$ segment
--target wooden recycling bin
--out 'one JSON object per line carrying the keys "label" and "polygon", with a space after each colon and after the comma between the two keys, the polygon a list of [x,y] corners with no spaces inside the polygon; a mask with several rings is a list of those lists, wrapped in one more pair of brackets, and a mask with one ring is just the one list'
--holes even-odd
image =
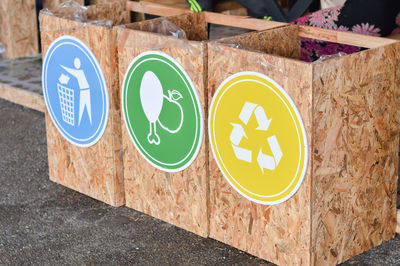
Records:
{"label": "wooden recycling bin", "polygon": [[[198,151],[186,165],[177,169],[166,169],[167,163],[162,167],[151,158],[142,155],[148,151],[141,149],[141,144],[151,146],[147,149],[156,149],[162,146],[153,139],[146,139],[146,134],[134,144],[134,138],[125,125],[122,126],[122,132],[124,156],[124,177],[126,206],[145,213],[195,233],[202,236],[208,236],[208,197],[209,193],[208,144],[206,132],[206,125],[208,109],[207,74],[207,47],[206,42],[208,38],[207,27],[208,23],[222,24],[247,28],[267,28],[281,26],[282,23],[269,22],[241,17],[232,17],[225,15],[204,12],[200,13],[188,13],[168,17],[167,19],[185,32],[187,39],[181,39],[157,33],[157,28],[166,21],[164,17],[123,26],[118,29],[118,45],[119,73],[121,90],[124,95],[125,81],[134,80],[154,80],[155,76],[162,75],[162,72],[150,71],[131,78],[130,71],[134,72],[136,68],[136,63],[147,56],[152,60],[156,57],[174,67],[193,89],[199,100],[199,113],[202,113],[202,118],[198,118],[204,125],[200,132],[195,133],[203,134],[198,147]],[[127,108],[145,107],[144,101],[140,102],[125,102],[123,94],[122,105]],[[141,109],[131,116],[129,122],[125,116],[125,124],[130,124],[142,118]],[[160,156],[171,157],[179,151],[172,147],[162,152]],[[145,118],[139,126],[147,130],[149,121]],[[155,91],[152,95],[156,98],[158,94],[157,89],[159,82],[153,82]],[[168,89],[181,89],[174,87],[166,88],[169,84],[163,83],[165,95]],[[155,122],[159,134],[165,131]],[[161,144],[169,139],[170,134],[166,138],[161,137]],[[187,96],[183,95],[183,99],[178,101],[184,101]],[[180,141],[175,139],[177,147]],[[145,8],[149,12],[149,5]],[[160,77],[161,83],[165,82]],[[151,140],[153,145],[148,144]],[[171,80],[175,78],[173,74]]]}
{"label": "wooden recycling bin", "polygon": [[[106,90],[108,94],[108,117],[105,116],[106,122],[103,135],[98,134],[98,141],[88,147],[83,147],[72,144],[62,136],[49,115],[49,111],[46,111],[46,128],[50,179],[56,182],[94,198],[114,206],[124,205],[123,171],[122,167],[120,103],[118,81],[118,67],[116,53],[116,32],[112,27],[94,23],[86,23],[65,19],[45,12],[40,14],[41,36],[43,57],[46,57],[50,45],[58,38],[67,36],[76,43],[83,43],[90,51],[84,50],[86,54],[92,53],[91,62],[97,61],[98,66],[101,70],[97,74],[99,78],[102,71]],[[116,25],[130,23],[130,14],[127,10],[123,1],[115,1],[110,3],[88,6],[88,20],[112,20]],[[65,53],[62,60],[72,69],[74,65],[79,69],[81,62],[77,65],[71,54]],[[64,93],[62,99],[60,90],[60,100],[65,101],[61,105],[63,116],[73,109],[64,104],[72,97]],[[57,66],[57,77],[61,73],[65,82],[71,82],[75,77]],[[90,107],[90,96],[87,105],[82,107],[83,112],[79,119],[88,119],[88,114]],[[44,67],[44,75],[52,75],[52,71]],[[93,101],[94,94],[98,88],[96,87],[91,88]],[[82,69],[86,68],[85,63],[82,59]],[[84,89],[84,81],[78,85]],[[83,99],[81,91],[80,102],[84,103]],[[93,102],[92,108],[97,108],[95,102]],[[79,116],[75,115],[71,117],[77,120]],[[82,49],[82,45],[73,44]],[[57,90],[55,86],[49,89]],[[73,124],[71,119],[68,124]],[[78,126],[76,120],[74,126]]]}
{"label": "wooden recycling bin", "polygon": [[[210,237],[218,240],[279,265],[335,265],[376,246],[394,237],[396,225],[396,193],[398,173],[399,109],[399,86],[400,82],[399,61],[400,44],[386,39],[300,26],[289,26],[228,38],[208,44],[208,100],[211,108],[215,107],[211,102],[219,86],[229,77],[243,71],[257,72],[267,76],[283,88],[293,101],[301,116],[308,141],[308,161],[303,181],[296,193],[281,203],[270,205],[256,203],[239,194],[225,179],[210,148],[209,154],[210,168]],[[357,53],[339,56],[310,63],[300,61],[301,37],[354,45],[368,48]],[[243,95],[243,102],[253,91],[249,86]],[[238,114],[235,106],[231,106],[231,114]],[[271,124],[278,122],[273,116]],[[258,167],[257,162],[253,161],[254,167]],[[267,112],[269,106],[263,106]],[[232,43],[239,45],[233,48]]]}

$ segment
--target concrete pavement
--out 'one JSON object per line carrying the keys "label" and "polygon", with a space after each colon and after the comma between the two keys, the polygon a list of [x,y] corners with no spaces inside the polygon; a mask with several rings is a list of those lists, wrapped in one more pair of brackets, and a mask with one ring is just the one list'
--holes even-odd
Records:
{"label": "concrete pavement", "polygon": [[[211,239],[205,239],[136,211],[125,207],[117,208],[112,207],[49,181],[48,172],[44,115],[39,112],[16,105],[0,99],[0,265],[62,265],[66,264],[81,265],[93,264],[100,265],[187,265],[272,265],[267,262]],[[342,265],[400,265],[400,238],[398,234],[395,239],[386,243],[347,262]]]}

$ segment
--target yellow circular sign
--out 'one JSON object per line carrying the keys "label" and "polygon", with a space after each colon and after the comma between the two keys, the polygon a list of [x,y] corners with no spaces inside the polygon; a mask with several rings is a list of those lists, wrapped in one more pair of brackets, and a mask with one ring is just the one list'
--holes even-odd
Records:
{"label": "yellow circular sign", "polygon": [[300,114],[291,98],[281,86],[267,76],[256,72],[240,72],[226,79],[217,90],[212,100],[209,117],[209,134],[212,151],[220,170],[233,188],[248,199],[258,203],[270,205],[277,204],[285,201],[295,194],[302,182],[306,172],[308,160],[308,144],[305,129]]}

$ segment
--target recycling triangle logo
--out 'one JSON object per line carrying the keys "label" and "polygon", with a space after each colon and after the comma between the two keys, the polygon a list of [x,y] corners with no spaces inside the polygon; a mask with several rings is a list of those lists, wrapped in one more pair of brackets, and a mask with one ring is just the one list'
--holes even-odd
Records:
{"label": "recycling triangle logo", "polygon": [[[250,118],[254,112],[254,114],[258,124],[257,130],[267,132],[272,120],[273,119],[268,119],[262,106],[249,102],[245,102],[240,114],[239,117],[241,121],[245,126],[248,124]],[[274,135],[267,138],[267,141],[272,152],[272,155],[263,154],[262,148],[260,148],[257,158],[258,163],[262,172],[264,172],[264,169],[275,170],[279,163],[283,155],[276,136]],[[233,129],[230,138],[232,145],[233,150],[237,158],[252,164],[252,159],[253,151],[240,147],[240,143],[243,137],[247,138],[245,131],[241,124],[230,123],[233,127]]]}
{"label": "recycling triangle logo", "polygon": [[262,204],[271,205],[281,203],[291,198],[298,190],[305,176],[308,164],[308,149],[307,136],[301,115],[288,93],[276,82],[264,74],[253,72],[240,72],[228,78],[222,83],[214,94],[210,108],[208,129],[211,148],[214,158],[222,174],[230,185],[240,194],[250,200]]}

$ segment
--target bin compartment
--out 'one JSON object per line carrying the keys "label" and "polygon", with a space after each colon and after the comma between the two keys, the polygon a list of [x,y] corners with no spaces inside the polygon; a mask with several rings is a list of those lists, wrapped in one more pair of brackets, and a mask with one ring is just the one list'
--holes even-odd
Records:
{"label": "bin compartment", "polygon": [[[398,174],[399,110],[399,44],[386,39],[298,26],[288,26],[224,39],[208,43],[208,98],[210,106],[215,93],[223,81],[242,71],[249,71],[267,76],[281,86],[293,101],[303,121],[307,139],[308,162],[303,181],[296,193],[285,201],[274,205],[265,205],[253,202],[240,194],[226,181],[210,149],[209,153],[210,167],[210,237],[275,263],[283,265],[331,265],[340,263],[362,252],[372,248],[394,237],[396,224],[396,191]],[[302,62],[300,58],[301,37],[311,38],[352,45],[362,45],[367,48],[357,53],[332,57],[312,63]],[[252,95],[252,88],[243,89],[243,102]],[[239,114],[241,107],[232,106],[230,112]],[[280,158],[281,164],[285,157],[285,150]],[[216,133],[211,129],[210,134]]]}
{"label": "bin compartment", "polygon": [[[76,47],[80,42],[87,46],[95,58],[101,71],[96,72],[99,78],[102,71],[108,98],[108,115],[104,133],[95,144],[89,147],[81,147],[72,144],[63,137],[50,118],[49,111],[46,111],[46,123],[49,169],[49,174],[51,180],[99,200],[115,206],[124,205],[124,190],[123,183],[120,103],[118,81],[118,66],[116,44],[116,32],[112,27],[103,25],[99,22],[93,23],[75,21],[56,16],[48,12],[41,12],[40,17],[41,34],[43,57],[46,57],[50,45],[57,39],[67,36],[72,40],[76,40]],[[88,76],[86,81],[82,77],[78,84],[74,79],[79,77],[79,73],[70,69],[75,67],[85,69],[85,62],[81,57],[79,63],[66,51],[64,68],[57,74],[56,79],[60,78],[64,83],[56,80],[55,86],[49,89],[56,91],[58,86],[60,106],[56,111],[62,113],[62,118],[59,123],[65,123],[65,127],[79,127],[81,122],[87,119],[88,123],[95,123],[91,109],[96,108],[94,93],[99,87],[90,85],[91,95],[85,88],[85,84],[92,82]],[[124,1],[114,1],[114,2],[88,6],[87,15],[89,20],[110,20],[116,25],[130,22],[130,12],[126,10]],[[73,91],[71,83],[81,89]],[[46,69],[44,73],[52,74],[51,70]],[[64,76],[58,77],[62,72]]]}

